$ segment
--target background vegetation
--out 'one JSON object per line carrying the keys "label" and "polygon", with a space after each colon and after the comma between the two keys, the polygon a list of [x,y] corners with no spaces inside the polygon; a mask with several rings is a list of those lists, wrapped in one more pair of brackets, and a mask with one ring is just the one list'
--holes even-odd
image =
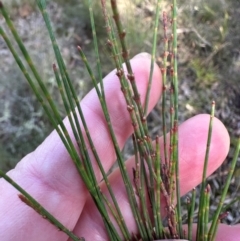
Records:
{"label": "background vegetation", "polygon": [[[240,87],[239,83],[240,63],[240,24],[238,20],[240,16],[240,2],[236,0],[229,1],[225,0],[179,0],[179,26],[178,30],[179,44],[180,114],[180,122],[198,113],[209,112],[212,98],[216,101],[216,115],[227,125],[233,141],[235,137],[240,134]],[[0,134],[0,168],[6,171],[11,168],[25,155],[36,148],[51,130],[47,119],[2,40],[0,40]],[[93,67],[95,63],[88,11],[83,1],[75,0],[51,0],[48,6],[63,54],[80,96],[84,95],[90,88],[88,76],[75,47],[78,45],[82,46]],[[20,32],[26,45],[30,51],[53,95],[57,92],[51,66],[54,61],[53,55],[42,18],[35,5],[34,0],[9,0],[4,2],[10,10],[11,16]],[[150,53],[153,23],[152,19],[154,12],[155,4],[154,0],[119,1],[126,24],[128,44],[131,56],[143,51]],[[96,12],[98,34],[101,45],[103,70],[106,75],[113,67],[111,57],[105,44],[106,40],[104,33],[104,23],[99,13]],[[213,190],[213,196],[216,200],[218,196],[218,187],[224,183],[225,167],[223,166],[211,179]],[[230,196],[226,199],[229,202],[239,195],[238,186],[240,175],[240,169],[236,169]],[[160,119],[158,113],[159,105],[149,116],[153,134],[159,131]],[[236,202],[232,207],[233,211],[228,218],[229,223],[238,223],[240,217]],[[159,33],[158,62],[161,66],[162,44],[162,39]],[[59,98],[59,108],[61,108],[61,102]]]}

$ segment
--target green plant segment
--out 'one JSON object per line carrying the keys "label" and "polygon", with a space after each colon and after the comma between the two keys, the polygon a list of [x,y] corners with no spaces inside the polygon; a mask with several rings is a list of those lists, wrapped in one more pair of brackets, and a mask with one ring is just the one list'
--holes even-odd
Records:
{"label": "green plant segment", "polygon": [[3,172],[0,169],[0,176],[2,177],[13,186],[20,192],[19,197],[21,201],[32,208],[44,218],[47,218],[49,222],[56,226],[56,228],[65,233],[70,237],[73,241],[84,240],[79,238],[75,235],[69,230],[65,227],[55,218],[45,209],[23,189],[16,183]]}
{"label": "green plant segment", "polygon": [[[109,9],[105,0],[101,0],[101,9],[106,28],[107,43],[116,68],[116,74],[118,78],[132,125],[133,132],[132,137],[134,149],[135,165],[133,169],[133,181],[128,173],[124,158],[119,145],[112,125],[105,94],[101,64],[98,48],[98,41],[93,11],[93,1],[89,0],[88,4],[97,65],[97,76],[95,76],[82,48],[78,46],[80,56],[89,74],[98,97],[116,156],[117,161],[133,217],[138,231],[134,233],[129,230],[109,180],[109,176],[105,171],[93,141],[78,97],[65,64],[53,30],[47,10],[45,0],[37,0],[38,7],[41,12],[47,28],[56,59],[53,69],[58,88],[73,135],[72,139],[54,101],[12,22],[2,3],[0,1],[0,10],[22,54],[21,57],[16,51],[11,41],[1,26],[0,34],[14,57],[18,65],[46,113],[51,123],[59,135],[78,171],[101,216],[110,240],[149,241],[160,239],[187,239],[192,240],[193,234],[193,215],[195,211],[196,190],[192,190],[192,198],[188,199],[187,212],[187,221],[183,221],[183,210],[180,193],[178,135],[178,74],[177,1],[173,0],[171,13],[172,35],[168,36],[166,29],[169,24],[165,13],[163,13],[164,45],[164,57],[162,66],[163,82],[162,108],[163,136],[163,156],[161,152],[159,137],[155,138],[156,145],[150,137],[146,118],[156,55],[157,35],[160,19],[161,0],[156,1],[156,15],[155,19],[149,82],[145,101],[142,105],[130,59],[124,28],[122,23],[117,1],[113,0],[109,1]],[[236,150],[229,173],[218,207],[213,217],[209,217],[210,194],[210,187],[206,180],[213,123],[215,103],[213,101],[209,124],[208,135],[200,195],[200,201],[197,219],[197,241],[214,241],[218,225],[221,218],[221,211],[239,154],[240,148],[240,140],[238,140]],[[77,237],[57,220],[24,190],[0,170],[0,175],[20,192],[19,198],[27,205],[32,208],[60,230],[64,232],[73,240],[85,240]],[[92,163],[91,155],[93,156],[102,176],[101,186],[97,179],[97,175]],[[100,187],[105,183],[109,195],[104,194]],[[170,106],[167,106],[168,91],[170,94]],[[167,75],[168,60],[170,64],[170,75]],[[169,142],[166,131],[170,131]],[[170,124],[166,123],[167,118],[170,119]],[[212,221],[209,228],[209,219]],[[184,228],[186,222],[188,229]],[[77,142],[77,147],[73,144]]]}

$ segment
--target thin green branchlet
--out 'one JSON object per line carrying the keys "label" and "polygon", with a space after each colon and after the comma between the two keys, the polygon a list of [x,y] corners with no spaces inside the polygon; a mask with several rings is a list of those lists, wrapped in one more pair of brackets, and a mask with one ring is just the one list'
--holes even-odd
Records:
{"label": "thin green branchlet", "polygon": [[15,182],[13,180],[0,170],[0,176],[2,177],[20,192],[19,197],[21,201],[27,205],[32,208],[44,218],[46,219],[55,226],[58,230],[63,232],[67,234],[73,241],[85,241],[85,239],[84,238],[80,238],[78,237],[63,225],[45,209],[42,207],[40,203],[39,203],[30,195]]}

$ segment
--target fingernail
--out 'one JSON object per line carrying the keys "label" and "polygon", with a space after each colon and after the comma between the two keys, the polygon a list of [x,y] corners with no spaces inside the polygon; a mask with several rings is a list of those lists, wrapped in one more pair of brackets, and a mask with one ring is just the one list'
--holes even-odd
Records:
{"label": "fingernail", "polygon": [[133,57],[133,59],[138,58],[146,58],[151,59],[151,55],[149,53],[145,52],[138,54]]}
{"label": "fingernail", "polygon": [[153,240],[156,241],[188,241],[190,240],[182,239],[162,239],[158,240]]}

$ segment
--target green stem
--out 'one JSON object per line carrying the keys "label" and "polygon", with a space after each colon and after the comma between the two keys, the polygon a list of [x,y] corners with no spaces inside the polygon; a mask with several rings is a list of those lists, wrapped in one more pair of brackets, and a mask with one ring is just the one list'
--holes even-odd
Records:
{"label": "green stem", "polygon": [[206,190],[206,194],[205,209],[204,225],[204,241],[208,241],[208,229],[209,217],[209,213],[210,197],[210,192],[211,190],[210,185],[207,185]]}
{"label": "green stem", "polygon": [[[95,158],[99,167],[104,180],[109,192],[121,221],[121,225],[124,227],[120,229],[125,232],[122,234],[128,238],[129,240],[131,236],[129,232],[121,212],[112,189],[108,180],[108,178],[105,172],[100,159],[97,153],[92,140],[85,121],[83,121],[85,127],[85,131],[87,135],[88,139],[89,142]],[[78,47],[79,52],[82,59],[88,71],[93,83],[99,98],[101,105],[102,106],[106,121],[112,137],[112,141],[115,142],[115,146],[117,147],[118,146],[117,142],[112,126],[109,114],[108,113],[107,107],[105,102],[104,99],[101,99],[101,95],[102,95],[98,89],[97,88],[97,83],[86,57],[80,47]],[[84,116],[82,116],[82,119],[84,119]]]}
{"label": "green stem", "polygon": [[93,12],[93,2],[92,0],[88,0],[89,12],[91,24],[92,32],[93,36],[94,48],[96,56],[96,60],[98,72],[98,79],[100,84],[101,90],[101,94],[103,99],[105,100],[105,95],[103,82],[102,73],[101,64],[99,55],[98,46],[98,42],[96,32],[95,22]]}
{"label": "green stem", "polygon": [[240,150],[240,136],[238,139],[238,144],[237,142],[236,148],[232,162],[227,179],[225,183],[224,187],[219,203],[216,211],[215,212],[208,235],[208,241],[214,241],[215,239],[216,231],[218,227],[219,220],[219,216],[221,212],[224,201],[233,175],[236,165],[239,156]]}
{"label": "green stem", "polygon": [[188,240],[192,240],[193,239],[192,235],[193,236],[192,230],[193,222],[193,218],[195,206],[196,196],[196,190],[195,187],[192,191],[192,197],[190,203],[190,207],[188,213]]}
{"label": "green stem", "polygon": [[45,218],[51,223],[55,226],[61,231],[65,233],[74,241],[80,241],[80,240],[84,241],[84,238],[79,238],[68,229],[59,221],[49,213],[46,209],[42,207],[40,203],[39,203],[29,194],[15,182],[7,175],[2,171],[0,169],[0,176],[2,177],[9,183],[19,191],[22,195],[19,195],[19,198],[25,203],[32,208],[43,217]]}
{"label": "green stem", "polygon": [[174,123],[173,152],[173,159],[175,163],[176,167],[175,171],[176,181],[176,186],[177,212],[177,216],[178,220],[177,221],[179,236],[183,237],[182,221],[181,200],[180,188],[179,171],[179,166],[178,145],[178,76],[177,51],[177,0],[173,0],[173,17],[172,21],[173,35],[173,75],[174,97]]}
{"label": "green stem", "polygon": [[157,4],[155,17],[154,32],[152,48],[151,62],[150,69],[150,74],[149,79],[146,96],[145,98],[145,102],[144,115],[146,116],[148,112],[148,107],[149,103],[150,93],[152,85],[153,74],[155,61],[156,50],[157,40],[158,30],[159,20],[160,10],[161,0],[157,0]]}
{"label": "green stem", "polygon": [[202,177],[202,181],[200,193],[200,202],[199,206],[198,219],[197,236],[198,240],[203,240],[203,238],[202,234],[204,230],[204,216],[203,212],[205,208],[204,201],[206,184],[207,170],[209,158],[209,154],[211,141],[212,133],[213,122],[215,109],[215,103],[213,100],[212,104],[212,108],[211,112],[209,125],[208,132],[207,143],[205,157],[203,171]]}
{"label": "green stem", "polygon": [[161,187],[162,183],[161,174],[161,160],[160,151],[159,138],[157,135],[156,140],[156,159],[155,163],[156,163],[155,167],[157,179],[156,184],[156,222],[155,220],[156,236],[158,238],[162,238],[164,233],[164,230],[162,222],[161,211]]}
{"label": "green stem", "polygon": [[166,117],[166,100],[167,82],[167,59],[169,54],[168,49],[168,40],[166,31],[167,29],[167,19],[165,11],[163,14],[163,22],[164,40],[164,49],[163,66],[161,70],[162,74],[163,87],[162,88],[162,127],[164,143],[164,155],[165,165],[169,165],[168,155],[167,144],[167,136]]}

